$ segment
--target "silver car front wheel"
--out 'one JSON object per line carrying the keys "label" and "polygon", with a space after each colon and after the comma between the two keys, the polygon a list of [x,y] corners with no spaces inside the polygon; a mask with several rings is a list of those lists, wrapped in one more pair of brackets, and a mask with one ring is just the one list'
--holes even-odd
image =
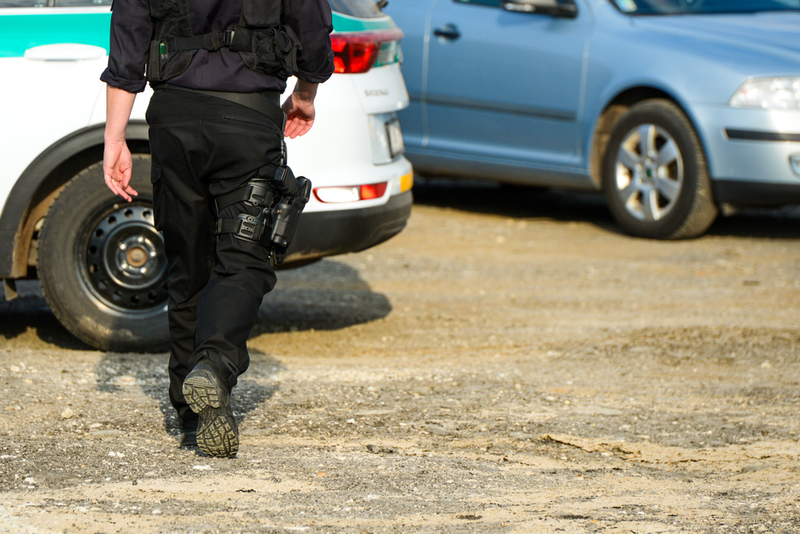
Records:
{"label": "silver car front wheel", "polygon": [[666,216],[676,204],[683,184],[684,172],[682,155],[674,139],[668,132],[654,124],[643,124],[627,133],[618,151],[615,176],[616,192],[628,213],[637,219],[644,221],[657,221]]}
{"label": "silver car front wheel", "polygon": [[633,105],[621,116],[613,128],[604,152],[603,169],[603,185],[609,207],[616,220],[625,231],[636,236],[663,239],[695,237],[706,231],[716,217],[717,209],[713,201],[705,157],[698,138],[690,121],[678,106],[668,100],[652,99]]}

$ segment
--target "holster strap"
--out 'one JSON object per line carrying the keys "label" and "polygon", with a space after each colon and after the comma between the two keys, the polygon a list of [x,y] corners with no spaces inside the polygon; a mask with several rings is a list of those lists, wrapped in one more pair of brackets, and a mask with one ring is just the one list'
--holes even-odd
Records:
{"label": "holster strap", "polygon": [[228,234],[233,234],[237,237],[245,240],[259,243],[266,246],[269,242],[271,236],[265,231],[267,224],[267,219],[263,213],[259,216],[254,216],[246,214],[241,214],[235,219],[218,219],[215,231],[215,235]]}
{"label": "holster strap", "polygon": [[266,180],[251,180],[246,186],[220,196],[215,199],[216,206],[218,214],[225,208],[239,202],[245,202],[252,206],[262,208],[270,205],[274,195],[274,191]]}

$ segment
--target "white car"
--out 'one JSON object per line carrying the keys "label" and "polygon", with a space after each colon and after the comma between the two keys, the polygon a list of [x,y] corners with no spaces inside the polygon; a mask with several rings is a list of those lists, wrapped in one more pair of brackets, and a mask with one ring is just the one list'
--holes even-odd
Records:
{"label": "white car", "polygon": [[[111,0],[0,0],[0,165],[0,276],[4,281],[6,299],[16,297],[15,280],[39,277],[44,295],[57,318],[77,337],[98,349],[124,351],[163,351],[169,342],[166,320],[166,267],[161,236],[153,226],[148,129],[144,119],[150,90],[137,98],[127,132],[128,144],[134,154],[133,186],[141,194],[130,204],[112,195],[103,184],[102,168],[105,86],[98,78],[107,65]],[[298,266],[326,256],[362,250],[384,241],[402,230],[411,212],[412,167],[403,155],[404,147],[396,112],[408,106],[408,96],[400,69],[400,31],[372,0],[332,0],[336,73],[318,90],[316,124],[306,136],[288,141],[288,161],[295,174],[307,176],[313,182],[313,195],[306,207],[284,266]]]}

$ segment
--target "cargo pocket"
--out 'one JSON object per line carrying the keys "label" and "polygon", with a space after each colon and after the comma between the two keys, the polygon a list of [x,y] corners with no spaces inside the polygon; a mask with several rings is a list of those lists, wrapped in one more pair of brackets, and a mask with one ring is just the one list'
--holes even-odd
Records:
{"label": "cargo pocket", "polygon": [[154,224],[157,230],[163,232],[164,222],[164,185],[161,179],[161,167],[156,164],[151,164],[151,181],[153,192],[153,206]]}

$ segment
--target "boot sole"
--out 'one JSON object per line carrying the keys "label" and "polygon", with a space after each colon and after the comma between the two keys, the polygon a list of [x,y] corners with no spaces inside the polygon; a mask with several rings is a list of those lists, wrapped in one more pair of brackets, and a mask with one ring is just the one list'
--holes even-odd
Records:
{"label": "boot sole", "polygon": [[200,416],[197,432],[197,445],[206,454],[213,457],[232,457],[237,454],[239,446],[238,431],[232,413],[225,407],[221,406],[219,390],[215,383],[215,377],[207,372],[200,371],[191,373],[184,382],[182,391],[191,409]]}

